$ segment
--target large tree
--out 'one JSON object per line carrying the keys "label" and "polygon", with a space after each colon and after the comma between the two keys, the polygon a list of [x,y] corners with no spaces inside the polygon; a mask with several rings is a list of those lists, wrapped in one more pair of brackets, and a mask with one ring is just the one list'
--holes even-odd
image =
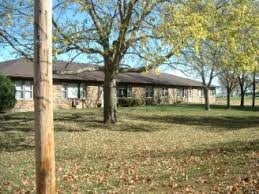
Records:
{"label": "large tree", "polygon": [[[105,66],[98,69],[103,70],[105,75],[104,88],[104,123],[114,123],[117,121],[116,94],[116,77],[121,67],[128,67],[132,64],[138,64],[138,71],[145,71],[145,64],[154,64],[158,65],[160,62],[160,58],[157,53],[163,50],[160,43],[161,36],[155,35],[156,27],[160,21],[160,15],[163,10],[165,0],[142,1],[138,0],[99,0],[95,1],[89,0],[56,0],[53,6],[53,16],[54,32],[55,36],[53,38],[54,43],[53,52],[54,57],[61,55],[73,60],[77,57],[82,61],[93,63],[103,64]],[[0,37],[20,55],[32,59],[33,42],[32,35],[32,5],[30,0],[15,0],[15,4],[4,0],[4,2],[0,2],[0,10],[5,13],[8,20],[8,25],[2,29],[0,27]],[[165,52],[161,52],[162,56]]]}
{"label": "large tree", "polygon": [[[117,121],[116,94],[116,77],[123,64],[128,64],[132,63],[144,65],[143,59],[148,59],[157,49],[161,49],[159,42],[159,37],[154,33],[156,29],[156,25],[160,22],[159,15],[162,9],[164,0],[155,0],[151,1],[141,0],[68,0],[64,1],[60,1],[57,7],[55,17],[54,24],[57,33],[55,39],[60,41],[56,44],[56,51],[58,54],[63,53],[69,53],[76,57],[80,55],[86,55],[88,61],[104,64],[103,70],[105,75],[104,82],[104,123],[114,123]],[[58,13],[62,13],[62,18]]]}
{"label": "large tree", "polygon": [[[200,72],[203,72],[204,65],[209,68],[213,72],[214,72],[222,67],[232,66],[240,72],[245,72],[253,70],[258,64],[259,19],[258,1],[254,0],[246,0],[242,1],[238,0],[195,0],[197,1],[187,0],[185,1],[177,0],[166,9],[168,10],[160,29],[159,33],[163,35],[164,39],[163,43],[168,46],[172,45],[172,51],[176,54],[182,55],[186,53],[186,50],[195,50],[197,54],[192,54],[198,59],[205,55],[203,47],[204,43],[208,44],[209,46],[206,53],[216,53],[209,57],[210,61],[209,63],[205,61],[203,65],[199,65],[194,59],[193,62],[189,61],[186,65],[192,66]],[[201,74],[201,79],[204,80],[203,75],[205,74]],[[213,62],[214,66],[211,66],[211,62]]]}
{"label": "large tree", "polygon": [[199,50],[197,53],[195,50],[195,44],[191,43],[188,44],[185,49],[182,50],[178,56],[177,59],[173,59],[169,64],[169,66],[174,68],[176,65],[179,69],[183,69],[182,70],[190,75],[196,76],[200,78],[203,86],[204,100],[205,104],[205,108],[206,110],[210,110],[210,92],[209,92],[212,86],[212,82],[214,78],[218,75],[218,71],[220,63],[218,60],[221,53],[220,49],[217,49],[213,47],[213,42],[206,41],[202,41],[199,46]]}
{"label": "large tree", "polygon": [[164,37],[164,44],[171,46],[172,52],[179,56],[172,61],[173,66],[180,65],[187,71],[191,71],[198,75],[203,83],[205,102],[205,109],[210,111],[209,98],[209,91],[214,77],[216,77],[221,61],[221,57],[223,50],[222,46],[218,44],[220,37],[219,33],[222,27],[221,21],[222,13],[221,7],[225,5],[223,2],[207,1],[203,1],[176,1],[167,7],[168,10],[165,16],[164,21],[160,27],[160,32]]}
{"label": "large tree", "polygon": [[238,75],[238,81],[240,89],[240,108],[244,108],[245,104],[245,95],[248,88],[252,86],[252,82],[251,75],[249,73],[243,72]]}
{"label": "large tree", "polygon": [[230,25],[224,29],[224,34],[226,35],[225,42],[227,46],[225,50],[225,61],[227,65],[234,66],[239,73],[239,77],[238,77],[241,95],[240,93],[240,107],[244,109],[244,98],[247,88],[251,86],[252,84],[251,74],[257,71],[259,63],[259,59],[258,55],[259,51],[259,2],[256,0],[245,0],[241,1],[235,1],[229,9],[225,19],[226,23]]}
{"label": "large tree", "polygon": [[237,75],[238,74],[234,71],[236,70],[229,70],[227,67],[226,69],[222,69],[222,70],[218,77],[219,78],[219,82],[223,87],[226,91],[227,95],[227,108],[230,108],[230,101],[231,93],[232,95],[234,89],[238,87],[239,83]]}

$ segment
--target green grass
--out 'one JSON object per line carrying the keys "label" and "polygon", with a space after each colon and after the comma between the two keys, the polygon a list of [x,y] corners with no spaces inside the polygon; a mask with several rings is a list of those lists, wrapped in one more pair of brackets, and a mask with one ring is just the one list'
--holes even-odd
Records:
{"label": "green grass", "polygon": [[[58,193],[170,193],[174,192],[185,193],[212,193],[225,193],[229,192],[238,193],[251,193],[259,188],[258,182],[259,162],[258,164],[259,152],[258,127],[259,122],[258,110],[252,111],[248,108],[241,112],[237,106],[228,111],[224,106],[212,106],[212,110],[208,112],[204,111],[202,105],[176,105],[172,106],[152,106],[132,108],[120,108],[119,113],[120,119],[117,125],[109,126],[103,125],[101,121],[102,109],[71,110],[55,112],[56,170]],[[10,113],[0,117],[0,193],[35,192],[34,180],[35,176],[34,167],[34,148],[33,113]]]}
{"label": "green grass", "polygon": [[[240,105],[240,97],[238,96],[233,96],[235,97],[231,97],[230,100],[231,100],[230,102],[231,106],[235,106],[234,107],[238,105]],[[217,97],[216,100],[216,104],[226,105],[227,103],[227,97]],[[251,106],[252,104],[252,97],[250,94],[249,96],[247,95],[246,94],[244,104],[247,106]],[[259,102],[259,98],[257,96],[255,99],[255,104],[259,105],[258,104]]]}

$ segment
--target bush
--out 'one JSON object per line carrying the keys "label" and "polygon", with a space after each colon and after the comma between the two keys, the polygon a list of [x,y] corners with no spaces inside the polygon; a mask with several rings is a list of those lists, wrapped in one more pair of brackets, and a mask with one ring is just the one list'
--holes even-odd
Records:
{"label": "bush", "polygon": [[125,107],[138,106],[143,105],[143,103],[140,99],[134,98],[120,97],[122,98],[118,98],[118,106],[121,107]]}
{"label": "bush", "polygon": [[144,104],[144,102],[139,99],[135,98],[132,98],[131,105],[132,106],[140,106]]}
{"label": "bush", "polygon": [[157,105],[158,103],[152,98],[146,98],[145,101],[145,105]]}
{"label": "bush", "polygon": [[14,107],[16,102],[15,95],[16,92],[14,83],[8,78],[6,76],[0,75],[0,112],[3,112]]}
{"label": "bush", "polygon": [[183,100],[177,99],[175,103],[176,104],[182,104],[183,102]]}

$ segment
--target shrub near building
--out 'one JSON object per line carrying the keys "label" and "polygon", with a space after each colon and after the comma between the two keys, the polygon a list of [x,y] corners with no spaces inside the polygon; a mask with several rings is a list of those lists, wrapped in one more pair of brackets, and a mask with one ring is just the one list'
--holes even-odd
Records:
{"label": "shrub near building", "polygon": [[3,112],[14,107],[16,102],[15,95],[15,86],[13,82],[8,78],[6,76],[0,75],[0,112]]}
{"label": "shrub near building", "polygon": [[141,99],[133,98],[122,97],[118,98],[118,106],[121,107],[128,107],[135,106],[139,106],[144,104],[145,103],[140,100]]}

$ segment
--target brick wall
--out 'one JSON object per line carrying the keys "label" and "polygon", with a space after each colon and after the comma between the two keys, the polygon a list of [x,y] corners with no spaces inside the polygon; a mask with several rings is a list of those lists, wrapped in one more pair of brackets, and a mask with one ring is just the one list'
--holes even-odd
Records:
{"label": "brick wall", "polygon": [[[74,108],[79,108],[96,107],[102,103],[102,87],[97,85],[87,85],[87,83],[85,81],[86,87],[86,98],[84,99],[66,99],[62,97],[62,82],[56,82],[53,84],[54,104],[54,108],[57,109],[65,109]],[[77,104],[77,106],[75,107],[72,106],[75,101]]]}
{"label": "brick wall", "polygon": [[[157,104],[173,104],[177,102],[178,101],[180,101],[184,103],[203,103],[205,102],[204,97],[202,97],[200,92],[199,91],[200,89],[195,88],[191,88],[191,95],[187,94],[189,95],[185,97],[178,97],[177,94],[177,88],[168,88],[168,96],[166,97],[160,97],[160,87],[154,87],[154,93],[153,102]],[[144,85],[143,87],[138,86],[138,87],[133,86],[132,89],[133,97],[136,98],[140,99],[144,101],[146,100],[145,95],[145,89]],[[216,101],[216,96],[212,96],[210,95],[209,99],[211,104],[215,103]]]}
{"label": "brick wall", "polygon": [[34,109],[34,101],[32,100],[17,100],[15,107],[12,109],[12,111],[17,112],[33,111]]}
{"label": "brick wall", "polygon": [[[82,100],[78,99],[64,99],[62,96],[62,81],[55,81],[53,85],[53,95],[54,109],[61,109],[80,108],[84,108],[101,106],[103,102],[103,90],[102,86],[98,85],[86,85],[86,99]],[[185,98],[181,98],[177,97],[177,88],[168,88],[168,97],[160,97],[160,87],[154,87],[154,96],[153,101],[158,104],[173,104],[180,100],[187,103],[204,103],[204,97],[201,96],[200,89],[196,88],[192,88],[192,95]],[[33,111],[34,107],[33,100],[18,100],[13,110],[14,111]],[[146,101],[145,94],[145,86],[132,86],[132,96],[135,98],[141,99],[142,101]],[[210,96],[210,103],[212,104],[216,102],[216,96]],[[76,100],[79,104],[75,107],[72,106],[72,102]]]}
{"label": "brick wall", "polygon": [[168,88],[168,103],[171,104],[175,103],[176,101],[176,89],[174,88]]}
{"label": "brick wall", "polygon": [[[172,89],[168,89],[168,97],[160,97],[160,87],[154,87],[154,95],[153,99],[149,99],[155,103],[160,104],[170,104],[174,102],[170,98],[173,97],[173,91]],[[132,89],[132,93],[134,98],[136,98],[141,99],[144,103],[147,99],[145,97],[145,86],[133,86]]]}
{"label": "brick wall", "polygon": [[[55,81],[53,85],[53,103],[54,109],[62,109],[79,108],[96,107],[100,105],[101,105],[103,96],[102,95],[102,87],[100,86],[95,85],[87,86],[86,84],[86,99],[82,100],[78,99],[66,99],[62,97],[62,81]],[[15,107],[11,110],[15,112],[22,111],[33,111],[34,109],[34,104],[33,100],[17,100]],[[78,105],[75,107],[72,106],[73,102],[74,101],[78,102]]]}
{"label": "brick wall", "polygon": [[[202,89],[195,88],[191,90],[193,91],[192,103],[198,103],[202,104],[200,103],[205,103],[205,99],[204,96],[201,96],[201,92],[200,90]],[[213,97],[209,91],[209,100],[210,104],[215,104],[216,102],[216,98],[215,94]]]}
{"label": "brick wall", "polygon": [[64,99],[62,96],[62,82],[54,82],[53,85],[53,97],[54,109],[58,109],[63,108],[65,109],[72,108],[72,100],[70,99]]}
{"label": "brick wall", "polygon": [[204,97],[201,96],[201,91],[200,90],[202,89],[193,88],[192,91],[192,103],[204,103]]}
{"label": "brick wall", "polygon": [[145,87],[137,87],[133,86],[132,89],[132,95],[134,98],[138,98],[144,100],[145,96]]}
{"label": "brick wall", "polygon": [[103,90],[102,86],[87,86],[87,91],[86,102],[86,106],[89,107],[95,107],[100,106],[103,102]]}

